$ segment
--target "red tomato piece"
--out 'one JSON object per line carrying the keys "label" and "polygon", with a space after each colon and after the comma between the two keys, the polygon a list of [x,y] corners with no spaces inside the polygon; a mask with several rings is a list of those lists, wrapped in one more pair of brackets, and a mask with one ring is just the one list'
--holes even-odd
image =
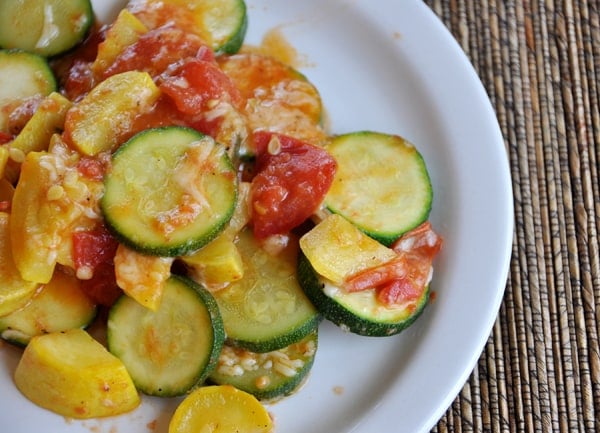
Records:
{"label": "red tomato piece", "polygon": [[209,61],[196,58],[191,58],[184,61],[161,76],[160,90],[172,98],[179,111],[187,115],[196,115],[206,110],[208,101],[221,100],[239,106],[242,100],[240,92],[229,77],[222,71],[214,61]]}
{"label": "red tomato piece", "polygon": [[103,225],[100,225],[92,230],[76,232],[72,234],[73,248],[73,259],[76,272],[91,272],[91,278],[82,280],[82,288],[94,302],[102,305],[109,306],[120,296],[121,290],[117,285],[115,276],[113,259],[115,255],[118,244],[117,240],[113,236]]}
{"label": "red tomato piece", "polygon": [[105,171],[105,167],[103,163],[99,160],[92,158],[86,157],[82,157],[78,163],[77,166],[78,171],[84,176],[91,180],[102,181]]}
{"label": "red tomato piece", "polygon": [[189,126],[204,134],[208,135],[214,138],[218,136],[220,130],[223,124],[224,117],[222,116],[213,117],[203,116],[194,116],[194,118],[189,118],[188,120]]}
{"label": "red tomato piece", "polygon": [[123,292],[117,285],[114,265],[110,263],[101,263],[95,270],[92,278],[88,280],[82,280],[81,285],[82,289],[93,302],[100,305],[108,307],[112,306],[116,300],[120,297]]}
{"label": "red tomato piece", "polygon": [[99,31],[92,31],[86,40],[77,48],[73,51],[57,59],[54,65],[58,77],[61,78],[61,85],[67,98],[73,101],[77,101],[92,88],[95,84],[91,66],[97,55],[97,46],[105,39],[105,32],[101,30]]}
{"label": "red tomato piece", "polygon": [[442,238],[434,232],[429,222],[426,222],[400,237],[391,247],[399,254],[388,262],[360,272],[346,280],[343,287],[350,292],[360,291],[375,288],[378,292],[377,296],[382,303],[389,305],[413,301],[419,298],[425,289],[429,281],[432,269],[433,260],[440,250],[443,242]]}
{"label": "red tomato piece", "polygon": [[120,138],[124,142],[134,135],[146,129],[159,127],[179,125],[180,126],[192,126],[182,118],[185,117],[179,112],[170,97],[162,94],[150,110],[140,114],[133,119],[127,132]]}
{"label": "red tomato piece", "polygon": [[12,135],[4,132],[0,131],[0,145],[5,144],[11,141],[12,141],[13,137]]}
{"label": "red tomato piece", "polygon": [[122,51],[105,73],[103,78],[123,72],[136,70],[148,72],[152,77],[156,77],[183,59],[191,57],[207,61],[214,61],[214,53],[199,37],[170,26],[165,26],[150,31],[141,36],[139,40]]}
{"label": "red tomato piece", "polygon": [[417,227],[401,236],[392,246],[392,249],[399,253],[409,253],[426,257],[431,258],[435,257],[439,252],[443,243],[443,239],[434,231],[430,222],[426,221]]}
{"label": "red tomato piece", "polygon": [[301,224],[315,212],[323,200],[332,183],[337,166],[333,157],[324,149],[288,136],[263,131],[255,133],[253,138],[256,151],[256,166],[257,172],[251,183],[250,199],[254,233],[259,238],[265,238],[271,235],[286,233]]}
{"label": "red tomato piece", "polygon": [[389,261],[377,266],[366,269],[348,278],[344,283],[344,288],[349,292],[357,292],[380,287],[391,283],[398,279],[402,278],[409,272],[404,259],[400,254]]}
{"label": "red tomato piece", "polygon": [[403,278],[395,280],[388,284],[380,288],[377,292],[377,298],[383,305],[392,305],[401,302],[409,302],[418,300],[422,293],[425,286],[421,287],[417,286],[410,278]]}
{"label": "red tomato piece", "polygon": [[[38,109],[44,98],[44,95],[39,94],[18,101],[16,106],[14,106],[8,117],[8,121],[7,128],[9,133],[17,136],[27,123]],[[11,103],[7,106],[10,107]]]}
{"label": "red tomato piece", "polygon": [[75,60],[67,72],[64,85],[63,85],[66,97],[71,100],[76,101],[83,97],[86,93],[90,91],[94,85],[94,79],[91,67],[91,62],[80,60]]}
{"label": "red tomato piece", "polygon": [[82,267],[88,267],[93,269],[101,263],[112,261],[118,245],[117,241],[114,237],[102,224],[91,230],[74,232],[72,236],[73,240],[73,257],[76,270]]}

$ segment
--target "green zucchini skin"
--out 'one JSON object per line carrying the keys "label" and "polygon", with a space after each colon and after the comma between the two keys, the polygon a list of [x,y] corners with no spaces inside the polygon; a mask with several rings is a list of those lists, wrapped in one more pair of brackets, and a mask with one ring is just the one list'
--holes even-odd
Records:
{"label": "green zucchini skin", "polygon": [[15,108],[27,98],[38,96],[46,96],[57,89],[57,81],[46,59],[36,54],[18,49],[0,49],[0,131],[8,133],[8,120],[10,112],[7,108]]}
{"label": "green zucchini skin", "polygon": [[[100,204],[108,227],[122,243],[139,252],[155,256],[172,257],[187,255],[199,249],[218,236],[232,216],[237,202],[237,181],[236,172],[225,148],[210,137],[190,128],[174,126],[150,129],[140,132],[118,148],[113,155],[111,168],[104,179],[105,191]],[[185,205],[184,200],[189,197],[201,210],[188,220],[181,210]],[[206,200],[207,205],[194,201],[196,192],[201,190],[202,200]],[[182,177],[185,171],[185,176],[197,176],[193,178]]]}
{"label": "green zucchini skin", "polygon": [[[318,331],[315,330],[300,341],[289,346],[273,352],[261,353],[255,353],[242,349],[225,346],[217,367],[209,377],[208,381],[220,385],[228,384],[252,394],[260,400],[273,401],[293,394],[307,378],[313,365],[318,345]],[[290,364],[295,371],[295,375],[285,374],[281,370],[289,371]],[[237,364],[230,365],[233,361]],[[248,360],[254,361],[249,364]]]}
{"label": "green zucchini skin", "polygon": [[67,52],[83,41],[94,23],[94,14],[90,0],[73,0],[69,1],[53,0],[23,0],[19,1],[0,1],[0,47],[21,49],[47,57],[52,57]]}
{"label": "green zucchini skin", "polygon": [[183,395],[194,387],[201,384],[215,368],[225,340],[225,332],[218,306],[210,293],[200,285],[185,277],[173,275],[167,281],[161,304],[157,311],[152,311],[138,303],[126,295],[122,295],[110,309],[108,319],[107,345],[109,350],[124,363],[137,389],[148,395],[167,397]]}
{"label": "green zucchini skin", "polygon": [[231,55],[237,53],[242,47],[247,32],[248,24],[247,7],[244,0],[234,0],[234,12],[231,18],[235,18],[237,22],[234,30],[230,31],[229,35],[222,40],[219,44],[214,47],[217,54],[226,54]]}
{"label": "green zucchini skin", "polygon": [[428,218],[432,207],[433,189],[425,161],[417,149],[402,137],[373,131],[359,131],[333,137],[326,147],[336,160],[338,167],[332,186],[325,199],[325,206],[329,211],[342,215],[371,237],[388,246],[405,233],[425,222]]}
{"label": "green zucchini skin", "polygon": [[[128,2],[127,9],[131,12],[151,30],[166,25],[174,25],[188,32],[198,35],[218,54],[234,54],[241,48],[245,38],[248,26],[247,7],[244,0],[188,0],[184,2],[180,0],[137,0]],[[175,8],[177,13],[172,13]]]}
{"label": "green zucchini skin", "polygon": [[327,295],[324,290],[324,285],[308,260],[305,255],[301,253],[298,259],[298,279],[307,296],[324,317],[344,330],[363,336],[382,337],[394,335],[399,333],[411,325],[421,315],[429,301],[429,285],[424,291],[415,308],[410,311],[398,311],[398,318],[391,320],[379,317],[374,312],[372,315],[359,311],[341,303],[339,299],[335,299]]}
{"label": "green zucchini skin", "polygon": [[283,348],[300,340],[317,328],[322,319],[299,285],[296,276],[295,266],[298,249],[296,243],[290,242],[287,248],[275,257],[263,250],[250,229],[245,229],[238,236],[237,246],[244,259],[244,277],[225,288],[217,291],[213,294],[219,306],[223,319],[227,335],[227,344],[260,353],[268,352]]}

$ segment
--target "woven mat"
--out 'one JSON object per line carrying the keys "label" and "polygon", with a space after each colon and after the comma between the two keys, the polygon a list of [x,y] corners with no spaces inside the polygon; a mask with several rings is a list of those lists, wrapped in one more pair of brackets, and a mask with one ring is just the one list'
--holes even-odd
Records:
{"label": "woven mat", "polygon": [[600,432],[600,260],[599,256],[600,204],[599,164],[600,152],[600,0],[424,0],[443,21],[471,60],[483,83],[495,108],[509,154],[513,180],[516,223],[511,267],[505,297],[495,325],[477,366],[459,395],[435,428],[433,432],[552,432]]}

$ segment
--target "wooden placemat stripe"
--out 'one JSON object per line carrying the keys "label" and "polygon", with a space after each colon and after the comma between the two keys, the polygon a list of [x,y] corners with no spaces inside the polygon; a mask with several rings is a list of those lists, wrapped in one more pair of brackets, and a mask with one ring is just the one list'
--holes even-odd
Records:
{"label": "wooden placemat stripe", "polygon": [[600,181],[599,177],[600,145],[600,5],[598,1],[556,0],[504,1],[424,0],[446,25],[470,59],[489,95],[505,139],[512,175],[516,221],[512,261],[503,304],[487,344],[475,369],[459,395],[433,430],[439,432],[488,431],[499,432],[595,431],[599,429],[600,409],[600,259],[598,238],[600,227]]}

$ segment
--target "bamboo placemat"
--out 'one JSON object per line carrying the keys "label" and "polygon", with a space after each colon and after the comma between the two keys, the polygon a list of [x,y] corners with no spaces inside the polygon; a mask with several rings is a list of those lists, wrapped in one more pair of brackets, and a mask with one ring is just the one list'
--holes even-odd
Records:
{"label": "bamboo placemat", "polygon": [[485,87],[496,112],[509,154],[513,183],[516,222],[511,267],[504,300],[490,338],[474,371],[459,395],[435,428],[433,432],[593,432],[600,429],[600,260],[599,256],[600,204],[599,164],[600,152],[600,0],[424,0],[446,25],[471,60]]}

